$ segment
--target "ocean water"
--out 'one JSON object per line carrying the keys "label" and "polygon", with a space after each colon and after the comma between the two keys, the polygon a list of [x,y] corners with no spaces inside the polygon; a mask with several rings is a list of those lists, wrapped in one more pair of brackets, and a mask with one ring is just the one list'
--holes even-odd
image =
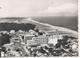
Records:
{"label": "ocean water", "polygon": [[44,23],[47,23],[52,25],[57,26],[68,28],[72,30],[78,31],[78,17],[76,16],[67,17],[69,16],[65,17],[33,17],[34,20]]}

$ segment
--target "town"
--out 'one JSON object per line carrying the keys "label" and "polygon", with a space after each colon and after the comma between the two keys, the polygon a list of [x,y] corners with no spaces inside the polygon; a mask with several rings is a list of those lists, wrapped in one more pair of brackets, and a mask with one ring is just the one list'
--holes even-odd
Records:
{"label": "town", "polygon": [[46,56],[44,57],[53,56],[70,56],[68,55],[69,53],[71,57],[72,54],[74,56],[78,54],[77,51],[77,42],[76,38],[61,34],[59,34],[58,30],[54,30],[56,31],[52,34],[49,32],[45,32],[42,30],[37,29],[33,30],[31,29],[28,31],[18,30],[17,32],[14,30],[10,30],[10,32],[6,31],[2,31],[0,32],[0,36],[4,35],[5,34],[9,35],[11,37],[9,38],[10,42],[6,44],[4,44],[4,45],[0,47],[0,56],[3,57],[21,57],[19,56],[24,57],[39,57]]}

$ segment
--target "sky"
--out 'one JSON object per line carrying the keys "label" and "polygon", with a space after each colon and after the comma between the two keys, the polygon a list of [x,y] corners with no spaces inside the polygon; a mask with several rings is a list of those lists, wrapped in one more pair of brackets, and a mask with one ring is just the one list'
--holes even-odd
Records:
{"label": "sky", "polygon": [[77,0],[0,0],[0,17],[19,17],[17,16],[21,17],[36,16],[77,16]]}

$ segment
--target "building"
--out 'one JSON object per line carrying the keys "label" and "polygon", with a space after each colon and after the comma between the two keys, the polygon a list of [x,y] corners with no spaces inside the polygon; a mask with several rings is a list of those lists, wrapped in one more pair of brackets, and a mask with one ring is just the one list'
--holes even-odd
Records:
{"label": "building", "polygon": [[31,39],[35,41],[35,43],[40,44],[48,44],[48,37],[44,36],[37,36],[39,37],[34,37]]}
{"label": "building", "polygon": [[10,40],[11,43],[16,42],[22,42],[22,40],[19,36],[15,35],[14,34]]}
{"label": "building", "polygon": [[63,35],[52,35],[50,36],[49,37],[49,41],[48,42],[49,44],[53,44],[53,45],[57,44],[59,39],[63,39]]}
{"label": "building", "polygon": [[25,35],[23,41],[23,42],[27,44],[27,41],[32,40],[32,38],[35,36],[33,35]]}
{"label": "building", "polygon": [[27,43],[27,45],[37,45],[37,43],[33,40],[28,40]]}
{"label": "building", "polygon": [[30,40],[31,39],[28,40],[27,38],[27,45],[39,45],[44,44],[48,44],[48,37],[40,36],[36,37],[34,37]]}
{"label": "building", "polygon": [[51,44],[55,45],[56,43],[57,45],[58,37],[55,35],[51,36],[50,35],[48,43]]}

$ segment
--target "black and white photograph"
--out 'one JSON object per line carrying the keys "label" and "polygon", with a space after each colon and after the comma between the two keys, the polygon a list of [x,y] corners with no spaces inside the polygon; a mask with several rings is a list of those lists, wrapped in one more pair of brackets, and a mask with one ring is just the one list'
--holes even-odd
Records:
{"label": "black and white photograph", "polygon": [[0,0],[0,57],[18,57],[78,57],[79,55],[78,35],[78,0]]}

